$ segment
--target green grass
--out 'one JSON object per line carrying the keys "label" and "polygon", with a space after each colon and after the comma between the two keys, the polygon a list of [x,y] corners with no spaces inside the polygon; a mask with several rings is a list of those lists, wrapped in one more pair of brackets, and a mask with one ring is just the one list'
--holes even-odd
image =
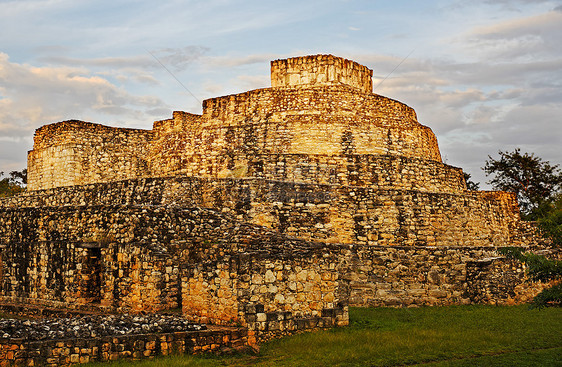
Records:
{"label": "green grass", "polygon": [[408,309],[376,308],[354,308],[350,310],[351,326],[312,333],[305,333],[263,344],[258,355],[243,354],[232,356],[176,356],[140,362],[122,361],[115,363],[98,363],[87,365],[108,367],[127,366],[143,367],[184,366],[397,366],[403,365],[446,366],[562,366],[562,308],[549,308],[541,310],[530,310],[527,306],[505,307],[483,306],[454,306]]}

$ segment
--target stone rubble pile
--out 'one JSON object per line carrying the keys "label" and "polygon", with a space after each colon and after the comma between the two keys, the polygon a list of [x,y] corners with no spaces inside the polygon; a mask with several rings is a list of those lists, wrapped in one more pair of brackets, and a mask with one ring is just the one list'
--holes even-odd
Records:
{"label": "stone rubble pile", "polygon": [[72,318],[33,320],[6,319],[0,320],[0,338],[12,339],[19,338],[30,341],[76,338],[91,338],[109,336],[176,332],[205,330],[207,326],[194,324],[183,318],[176,316],[160,315],[155,314],[151,315],[119,315],[97,316],[87,316]]}

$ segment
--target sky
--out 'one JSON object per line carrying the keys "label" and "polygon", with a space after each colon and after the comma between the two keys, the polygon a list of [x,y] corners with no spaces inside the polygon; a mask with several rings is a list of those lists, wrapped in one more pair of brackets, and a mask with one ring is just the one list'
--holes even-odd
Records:
{"label": "sky", "polygon": [[151,129],[153,121],[170,118],[175,109],[199,114],[204,99],[270,86],[270,60],[315,54],[331,54],[353,60],[374,70],[374,92],[403,102],[416,110],[419,122],[431,128],[437,136],[444,163],[463,168],[486,190],[488,178],[481,169],[488,157],[499,158],[498,151],[513,151],[516,147],[557,165],[562,162],[562,1],[535,0],[365,1],[358,0],[242,1],[216,0],[195,1],[97,0],[0,0],[0,172],[25,169],[27,152],[32,149],[34,130],[43,125],[73,118],[112,126]]}

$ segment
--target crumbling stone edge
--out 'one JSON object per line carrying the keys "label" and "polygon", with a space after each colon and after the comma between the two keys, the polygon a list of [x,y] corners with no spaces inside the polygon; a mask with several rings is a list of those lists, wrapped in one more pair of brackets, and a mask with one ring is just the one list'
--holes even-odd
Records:
{"label": "crumbling stone edge", "polygon": [[232,327],[211,327],[207,330],[152,334],[143,334],[119,336],[112,336],[84,339],[47,340],[26,342],[21,339],[0,339],[0,366],[68,366],[96,361],[110,361],[127,358],[137,360],[164,355],[177,354],[196,354],[206,352],[224,352],[247,347],[248,335],[247,329]]}
{"label": "crumbling stone edge", "polygon": [[[37,340],[26,340],[22,338],[0,338],[0,366],[69,366],[91,362],[102,362],[123,359],[139,360],[169,355],[212,353],[225,354],[237,351],[248,352],[259,352],[259,344],[268,340],[302,332],[348,325],[349,320],[348,307],[341,305],[335,308],[323,309],[320,315],[307,317],[293,317],[292,312],[265,312],[263,304],[246,305],[245,313],[248,327],[208,325],[205,330],[106,336],[98,337]],[[50,309],[43,313],[34,309],[31,316],[49,315],[56,316],[58,311]],[[13,305],[0,305],[0,309],[9,312]],[[21,315],[21,307],[16,307],[12,310]],[[59,310],[59,314],[69,316],[64,310]]]}

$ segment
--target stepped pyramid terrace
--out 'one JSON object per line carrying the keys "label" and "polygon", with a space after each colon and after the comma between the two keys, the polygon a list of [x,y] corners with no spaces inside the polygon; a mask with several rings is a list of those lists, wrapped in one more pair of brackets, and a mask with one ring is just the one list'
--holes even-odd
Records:
{"label": "stepped pyramid terrace", "polygon": [[467,190],[462,169],[442,163],[436,136],[429,127],[419,123],[413,107],[372,92],[372,70],[353,61],[329,55],[315,55],[271,61],[271,87],[204,100],[202,115],[176,111],[171,118],[154,122],[152,130],[127,129],[74,120],[48,124],[36,130],[33,149],[28,154],[28,192],[0,200],[1,302],[87,312],[157,312],[180,308],[184,316],[196,322],[244,326],[249,344],[301,330],[348,324],[348,306],[402,306],[482,303],[511,304],[528,300],[542,289],[543,285],[526,280],[522,265],[497,255],[499,246],[521,246],[535,251],[547,249],[530,224],[521,220],[514,193]]}

